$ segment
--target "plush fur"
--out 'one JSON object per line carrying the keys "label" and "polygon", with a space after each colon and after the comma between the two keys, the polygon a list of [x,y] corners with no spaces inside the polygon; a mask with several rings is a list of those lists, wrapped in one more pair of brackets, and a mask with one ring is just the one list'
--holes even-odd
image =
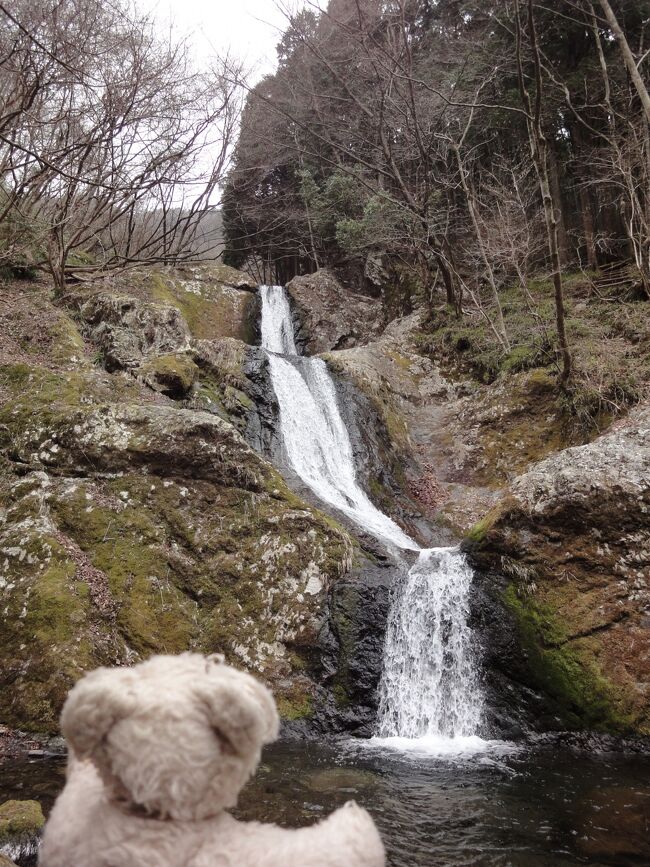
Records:
{"label": "plush fur", "polygon": [[70,748],[67,781],[47,823],[40,853],[40,867],[384,867],[385,857],[380,837],[368,813],[351,802],[317,825],[289,831],[272,825],[238,822],[224,810],[235,805],[239,791],[258,765],[262,746],[278,737],[278,716],[271,693],[251,676],[231,668],[218,659],[187,653],[176,657],[158,656],[129,669],[100,669],[84,677],[70,692],[62,714],[62,730]]}

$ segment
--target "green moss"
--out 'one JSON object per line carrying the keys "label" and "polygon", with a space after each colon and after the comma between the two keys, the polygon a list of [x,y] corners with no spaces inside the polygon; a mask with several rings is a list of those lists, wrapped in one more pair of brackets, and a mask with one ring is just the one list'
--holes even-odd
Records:
{"label": "green moss", "polygon": [[354,654],[358,637],[357,632],[359,597],[358,589],[346,584],[342,592],[338,592],[336,598],[336,605],[332,613],[332,617],[339,643],[339,655],[337,667],[333,682],[333,694],[338,707],[344,708],[350,705],[352,701],[353,688],[352,675],[350,671],[350,662]]}
{"label": "green moss", "polygon": [[590,439],[614,417],[650,395],[650,354],[642,348],[650,341],[650,324],[647,301],[617,299],[616,305],[599,298],[593,291],[590,281],[594,274],[579,272],[564,272],[563,278],[567,335],[573,359],[573,372],[570,382],[561,388],[557,375],[562,365],[557,342],[553,285],[547,274],[528,280],[529,298],[518,284],[501,287],[500,294],[507,333],[512,349],[506,353],[501,349],[493,331],[483,317],[466,314],[458,318],[445,307],[433,311],[418,340],[422,350],[449,367],[448,375],[468,375],[487,384],[501,377],[510,377],[519,371],[544,368],[555,384],[556,400],[575,436]]}
{"label": "green moss", "polygon": [[478,522],[469,530],[465,537],[465,542],[471,545],[480,545],[485,539],[488,533],[503,514],[505,509],[505,503],[501,502],[492,509]]}
{"label": "green moss", "polygon": [[513,348],[501,359],[499,367],[501,371],[505,373],[525,370],[535,366],[537,362],[537,353],[534,347],[529,345],[521,345]]}
{"label": "green moss", "polygon": [[0,719],[11,725],[39,731],[56,730],[59,712],[67,691],[82,670],[92,667],[92,647],[85,640],[91,608],[86,587],[76,577],[76,566],[58,540],[20,526],[13,534],[6,532],[3,537],[3,550],[17,549],[21,555],[14,556],[10,571],[11,585],[4,593],[5,616],[0,654],[0,675],[3,685],[0,689]]}
{"label": "green moss", "polygon": [[55,363],[62,364],[78,363],[84,359],[85,353],[85,347],[84,342],[75,322],[69,316],[61,315],[52,330],[50,336],[52,341],[51,356]]}
{"label": "green moss", "polygon": [[43,828],[45,821],[41,806],[36,800],[9,800],[0,805],[0,846],[13,842],[21,838],[35,836]]}
{"label": "green moss", "polygon": [[69,254],[67,261],[68,266],[81,266],[94,265],[96,261],[96,257],[92,254],[86,251],[80,250],[75,250]]}
{"label": "green moss", "polygon": [[54,563],[44,570],[42,576],[35,586],[34,592],[30,598],[26,622],[30,635],[46,645],[50,640],[60,646],[70,641],[74,635],[75,625],[83,619],[85,606],[81,596],[71,592],[71,580],[75,572],[74,564],[65,561]]}
{"label": "green moss", "polygon": [[186,354],[179,353],[157,356],[147,360],[140,366],[139,371],[147,383],[157,390],[161,391],[171,397],[182,397],[187,394],[198,377],[199,369],[192,359]]}
{"label": "green moss", "polygon": [[340,681],[334,684],[333,693],[336,706],[341,709],[349,707],[352,702],[351,698],[345,685]]}
{"label": "green moss", "polygon": [[556,391],[557,387],[557,378],[547,369],[534,369],[528,375],[525,381],[525,387],[528,392],[533,395],[548,395]]}
{"label": "green moss", "polygon": [[188,288],[188,283],[155,271],[150,277],[149,286],[153,300],[167,303],[177,307],[184,317],[193,336],[199,339],[215,339],[225,337],[234,337],[249,343],[253,343],[253,310],[255,298],[253,293],[238,291],[217,283],[206,283],[196,284],[201,288]]}
{"label": "green moss", "polygon": [[529,684],[543,691],[555,702],[565,725],[574,728],[584,728],[619,733],[633,730],[633,720],[626,708],[625,696],[600,671],[596,658],[590,651],[588,643],[570,640],[566,627],[553,610],[511,582],[504,593],[504,602],[515,620],[526,665],[530,675]]}
{"label": "green moss", "polygon": [[413,365],[412,360],[402,355],[398,352],[394,350],[393,351],[389,350],[388,353],[389,356],[402,371],[410,372]]}
{"label": "green moss", "polygon": [[92,370],[54,372],[45,368],[21,363],[0,365],[0,384],[9,394],[9,399],[0,405],[0,448],[5,447],[10,456],[18,455],[20,445],[36,447],[42,435],[47,431],[55,432],[59,427],[67,429],[72,415],[77,411],[108,402],[133,399],[139,397],[139,388],[134,381],[121,376],[104,380]]}
{"label": "green moss", "polygon": [[309,718],[314,714],[313,701],[310,694],[296,691],[288,695],[278,695],[276,699],[277,708],[280,716],[283,720],[294,721]]}
{"label": "green moss", "polygon": [[[188,648],[195,636],[195,607],[168,578],[169,566],[161,555],[159,544],[166,536],[156,524],[149,510],[136,503],[121,510],[90,504],[92,497],[85,485],[81,485],[71,495],[56,502],[52,507],[61,527],[65,529],[88,555],[93,565],[107,576],[109,588],[117,607],[117,625],[131,646],[141,654],[158,648],[174,653]],[[118,496],[123,490],[129,495],[137,495],[144,486],[150,487],[148,480],[123,478],[109,484],[113,493]],[[188,530],[176,516],[176,528],[167,537],[180,536]]]}

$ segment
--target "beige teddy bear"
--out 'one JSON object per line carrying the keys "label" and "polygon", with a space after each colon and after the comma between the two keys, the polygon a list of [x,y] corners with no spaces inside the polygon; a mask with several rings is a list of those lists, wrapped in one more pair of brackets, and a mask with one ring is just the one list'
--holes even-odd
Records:
{"label": "beige teddy bear", "polygon": [[259,762],[262,745],[274,741],[278,732],[278,717],[272,694],[252,677],[214,659],[187,652],[179,656],[158,656],[131,668],[100,669],[85,676],[70,692],[62,714],[62,729],[70,750],[67,781],[47,823],[40,851],[39,867],[384,867],[384,849],[376,827],[367,812],[351,802],[314,826],[293,831],[255,822],[238,822],[227,812]]}

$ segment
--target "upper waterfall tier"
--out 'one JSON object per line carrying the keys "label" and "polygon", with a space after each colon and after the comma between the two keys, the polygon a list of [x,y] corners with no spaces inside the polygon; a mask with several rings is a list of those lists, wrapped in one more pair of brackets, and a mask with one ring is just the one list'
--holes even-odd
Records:
{"label": "upper waterfall tier", "polygon": [[292,317],[287,295],[283,287],[277,286],[261,286],[262,306],[262,317],[261,326],[262,348],[269,352],[284,355],[297,355]]}
{"label": "upper waterfall tier", "polygon": [[288,300],[283,287],[263,286],[261,290],[262,300],[262,346],[268,351],[271,376],[280,411],[280,427],[289,462],[299,477],[325,502],[347,515],[366,531],[383,540],[404,549],[419,550],[419,546],[403,532],[397,524],[375,507],[357,482],[353,451],[348,432],[339,409],[335,387],[326,365],[321,359],[298,357],[293,334],[293,324]]}

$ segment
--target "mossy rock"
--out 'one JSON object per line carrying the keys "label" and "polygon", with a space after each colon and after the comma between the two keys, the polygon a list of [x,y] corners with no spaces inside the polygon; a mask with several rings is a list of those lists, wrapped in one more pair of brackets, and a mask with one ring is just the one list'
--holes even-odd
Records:
{"label": "mossy rock", "polygon": [[472,526],[466,535],[463,544],[464,548],[471,551],[475,551],[483,543],[491,529],[492,529],[505,510],[505,502],[500,502],[483,518]]}
{"label": "mossy rock", "polygon": [[[175,306],[185,319],[193,338],[210,340],[231,337],[253,344],[255,336],[255,325],[258,309],[258,299],[256,294],[250,291],[250,279],[233,269],[206,274],[205,270],[197,269],[194,274],[185,270],[182,276],[172,271],[155,271],[148,274],[143,282],[143,288],[153,300]],[[219,278],[220,274],[228,279],[222,282]]]}
{"label": "mossy rock", "polygon": [[313,700],[311,695],[308,691],[299,688],[295,688],[289,692],[282,694],[276,694],[276,702],[279,714],[282,719],[288,721],[294,721],[312,718],[314,713]]}
{"label": "mossy rock", "polygon": [[74,297],[89,338],[96,346],[103,365],[111,372],[136,368],[146,358],[185,351],[189,348],[190,334],[187,323],[177,305],[156,301],[145,300],[129,294],[107,291],[84,292],[82,288]]}
{"label": "mossy rock", "polygon": [[0,805],[0,846],[18,842],[23,839],[33,837],[39,834],[45,823],[45,820],[40,803],[34,800],[9,800]]}
{"label": "mossy rock", "polygon": [[309,714],[308,683],[296,691],[290,681],[294,673],[304,680],[303,665],[296,652],[301,646],[312,647],[320,624],[321,609],[330,585],[348,570],[352,554],[350,538],[335,522],[304,506],[269,467],[268,491],[256,492],[199,479],[169,478],[134,472],[111,480],[59,478],[40,471],[6,486],[2,492],[7,508],[5,525],[0,531],[0,578],[8,617],[0,648],[0,720],[16,728],[56,732],[58,715],[68,690],[84,671],[103,665],[125,664],[157,652],[177,653],[187,649],[224,653],[230,662],[291,684],[286,694],[287,714],[295,718]]}
{"label": "mossy rock", "polygon": [[[173,301],[153,298],[151,271],[107,280],[99,294],[96,287],[74,287],[72,315],[53,308],[44,293],[33,293],[47,317],[47,341],[28,328],[30,311],[22,309],[15,331],[18,336],[0,365],[0,581],[5,616],[0,644],[0,721],[16,729],[54,733],[67,692],[85,672],[102,665],[126,665],[160,652],[222,652],[231,663],[251,670],[278,687],[286,715],[296,719],[310,715],[313,684],[304,662],[314,651],[330,586],[350,569],[353,547],[350,537],[334,520],[310,507],[288,489],[279,472],[248,445],[230,420],[243,421],[253,408],[244,367],[248,350],[241,340],[222,334],[247,322],[257,300],[255,293],[221,282],[242,283],[236,274],[189,268],[181,272],[158,272]],[[85,336],[112,321],[132,365],[111,373],[99,347],[94,365],[78,324]],[[188,304],[211,338],[179,351],[177,342],[191,343],[180,307]],[[142,383],[146,374],[155,387],[193,396],[179,408]],[[223,418],[194,406],[207,391],[224,406]],[[132,325],[142,319],[154,329],[143,343]],[[218,313],[222,301],[234,314],[231,322]],[[191,389],[200,369],[201,385]]]}
{"label": "mossy rock", "polygon": [[199,376],[199,369],[192,359],[186,354],[169,354],[151,358],[144,362],[138,369],[138,373],[151,388],[175,399],[179,399],[186,396]]}
{"label": "mossy rock", "polygon": [[216,283],[238,289],[253,290],[257,288],[258,282],[248,274],[225,264],[218,263],[198,264],[190,263],[178,266],[176,270],[184,277],[209,283]]}
{"label": "mossy rock", "polygon": [[621,734],[633,732],[648,734],[648,731],[639,731],[625,687],[606,676],[599,664],[596,646],[586,638],[578,641],[572,640],[569,626],[551,606],[536,599],[534,595],[511,583],[504,593],[504,603],[515,621],[529,676],[526,684],[540,690],[550,697],[567,728],[589,729]]}

